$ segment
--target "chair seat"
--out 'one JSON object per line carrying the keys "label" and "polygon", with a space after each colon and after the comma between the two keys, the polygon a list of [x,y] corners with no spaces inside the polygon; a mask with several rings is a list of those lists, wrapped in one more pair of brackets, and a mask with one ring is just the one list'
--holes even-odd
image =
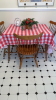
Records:
{"label": "chair seat", "polygon": [[[23,45],[19,45],[21,46],[17,47],[17,51],[21,54],[25,55],[29,55],[30,54],[31,55],[37,52],[38,50],[37,45],[35,45],[33,46],[34,50],[32,50],[32,44],[31,47],[29,44],[27,49],[27,45],[25,45],[23,49]],[[20,48],[20,49],[19,50],[19,48]]]}

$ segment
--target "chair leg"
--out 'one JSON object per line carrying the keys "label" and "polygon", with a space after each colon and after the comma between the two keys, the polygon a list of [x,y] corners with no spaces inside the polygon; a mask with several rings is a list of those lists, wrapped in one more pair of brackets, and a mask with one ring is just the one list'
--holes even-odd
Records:
{"label": "chair leg", "polygon": [[52,53],[50,53],[51,58],[52,57]]}
{"label": "chair leg", "polygon": [[37,64],[36,56],[34,54],[34,59],[37,66],[38,68],[38,62]]}
{"label": "chair leg", "polygon": [[44,53],[44,49],[43,46],[41,46],[43,51]]}
{"label": "chair leg", "polygon": [[20,59],[20,64],[19,69],[21,69],[22,62],[23,58],[23,54],[22,57]]}
{"label": "chair leg", "polygon": [[5,56],[5,52],[6,48],[4,49],[3,58]]}
{"label": "chair leg", "polygon": [[39,49],[41,47],[43,51],[44,52],[45,52],[43,46],[41,45],[39,45]]}
{"label": "chair leg", "polygon": [[11,52],[12,52],[14,45],[12,45]]}
{"label": "chair leg", "polygon": [[47,62],[47,52],[48,46],[49,45],[45,44],[45,56]]}
{"label": "chair leg", "polygon": [[10,45],[8,45],[8,63],[10,60]]}
{"label": "chair leg", "polygon": [[20,54],[18,53],[19,58],[20,58]]}
{"label": "chair leg", "polygon": [[37,54],[35,54],[36,59],[37,57],[37,56],[39,52],[39,51],[38,49]]}

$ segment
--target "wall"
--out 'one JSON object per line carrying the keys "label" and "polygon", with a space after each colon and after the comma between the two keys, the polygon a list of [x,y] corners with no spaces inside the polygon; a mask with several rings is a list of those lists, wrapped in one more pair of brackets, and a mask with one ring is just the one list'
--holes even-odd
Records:
{"label": "wall", "polygon": [[[17,0],[0,0],[0,21],[2,21],[2,20],[5,21],[5,27],[8,27],[10,24],[14,24],[14,20],[15,20],[15,18],[17,18],[17,17],[20,18],[22,20],[29,17],[29,18],[35,18],[35,20],[37,20],[39,23],[43,23],[44,24],[44,23],[47,24],[47,26],[49,26],[49,20],[53,20],[53,21],[56,21],[56,11],[46,11],[46,12],[45,11],[42,11],[40,10],[40,12],[36,11],[36,12],[33,11],[33,12],[22,12],[22,9],[21,12],[19,12],[19,8],[21,9],[22,8],[23,9],[23,8],[26,9],[27,7],[25,8],[25,7],[18,7]],[[48,8],[52,8],[52,9],[56,7],[56,0],[55,0],[54,6],[46,8],[48,9]],[[39,8],[40,9],[40,8],[42,9],[41,7],[28,7],[28,9],[30,8],[31,9],[34,8],[34,9],[37,8],[38,9]],[[9,8],[13,8],[13,10],[10,10]],[[7,10],[4,11],[5,7]],[[1,8],[3,8],[3,10],[1,10]],[[45,9],[46,7],[43,7]],[[18,11],[16,9],[18,9]],[[9,10],[8,9],[9,9]],[[30,10],[29,11],[30,11]]]}
{"label": "wall", "polygon": [[1,20],[5,21],[5,27],[7,27],[11,24],[15,24],[14,23],[15,18],[20,18],[22,20],[26,18],[35,18],[35,21],[36,19],[39,23],[43,24],[42,23],[47,25],[48,27],[49,25],[49,21],[51,20],[56,21],[56,11],[50,11],[46,12],[48,11],[44,12],[25,12],[11,11],[0,11],[0,21],[3,21]]}
{"label": "wall", "polygon": [[17,0],[0,0],[0,8],[16,8],[17,6]]}

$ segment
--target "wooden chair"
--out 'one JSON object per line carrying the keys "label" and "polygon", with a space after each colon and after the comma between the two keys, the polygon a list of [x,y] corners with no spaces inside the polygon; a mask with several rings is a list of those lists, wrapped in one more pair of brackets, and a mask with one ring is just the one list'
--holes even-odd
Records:
{"label": "wooden chair", "polygon": [[[2,34],[5,30],[4,21],[1,21],[0,24],[0,37]],[[7,49],[8,52],[8,49],[8,48],[5,47],[4,50],[3,57],[4,57],[6,52],[7,53],[9,53],[5,51],[7,50],[5,49]],[[11,52],[10,53],[15,53],[17,52],[13,52],[13,49],[14,45],[12,45]]]}
{"label": "wooden chair", "polygon": [[[22,60],[26,58],[23,58],[24,55],[33,55],[33,57],[25,57],[28,58],[34,58],[35,62],[38,68],[38,64],[36,58],[38,54],[39,49],[38,45],[41,37],[43,33],[44,32],[40,33],[39,35],[27,36],[19,36],[14,33],[15,39],[16,37],[17,45],[17,50],[20,61],[20,64],[19,69],[20,69],[22,64]],[[31,42],[30,43],[30,44],[27,43]],[[20,41],[21,38],[21,43]]]}
{"label": "wooden chair", "polygon": [[0,24],[0,35],[2,35],[2,34],[5,30],[4,21],[1,21]]}
{"label": "wooden chair", "polygon": [[52,21],[49,21],[50,25],[49,28],[55,37],[56,31],[56,22]]}
{"label": "wooden chair", "polygon": [[[54,37],[56,33],[56,22],[52,21],[49,21],[50,25],[49,28],[53,34]],[[38,52],[41,53],[45,53],[45,57],[47,62],[47,54],[48,46],[49,45],[45,44],[45,52],[43,46],[42,48],[43,52]],[[52,53],[50,53],[50,56],[52,56]],[[41,46],[40,45],[40,47],[41,47]]]}
{"label": "wooden chair", "polygon": [[[56,22],[50,20],[49,22],[50,24],[49,28],[53,34],[54,37],[56,33]],[[49,55],[52,56],[52,53]]]}
{"label": "wooden chair", "polygon": [[[4,21],[1,21],[0,24],[0,37],[2,34],[5,30]],[[3,57],[5,54],[5,52],[6,48],[4,48],[4,52]]]}

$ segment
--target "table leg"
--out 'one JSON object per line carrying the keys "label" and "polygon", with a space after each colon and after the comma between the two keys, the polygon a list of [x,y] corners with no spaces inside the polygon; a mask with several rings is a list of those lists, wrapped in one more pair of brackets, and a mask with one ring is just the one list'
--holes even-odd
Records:
{"label": "table leg", "polygon": [[8,45],[8,63],[10,60],[10,45]]}
{"label": "table leg", "polygon": [[3,58],[5,56],[5,52],[6,48],[4,48]]}
{"label": "table leg", "polygon": [[52,57],[52,53],[50,53],[51,58]]}
{"label": "table leg", "polygon": [[47,62],[47,54],[48,46],[49,45],[45,44],[45,58]]}

